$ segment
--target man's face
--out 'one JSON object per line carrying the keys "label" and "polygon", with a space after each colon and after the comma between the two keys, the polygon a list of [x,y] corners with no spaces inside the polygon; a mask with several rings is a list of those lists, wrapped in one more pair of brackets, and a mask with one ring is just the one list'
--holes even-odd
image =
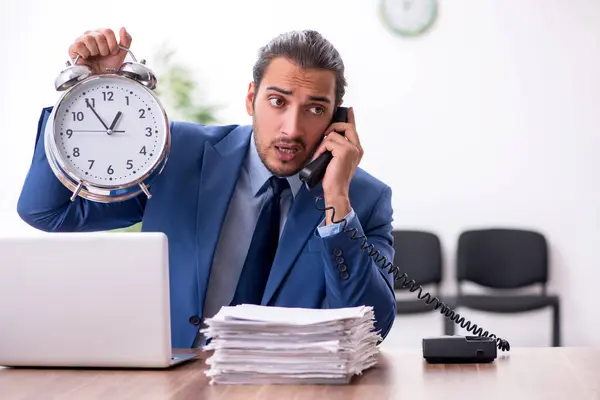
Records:
{"label": "man's face", "polygon": [[321,142],[324,132],[329,125],[334,111],[335,93],[335,73],[327,70],[302,69],[286,58],[275,58],[271,62],[265,72],[258,91],[251,82],[246,100],[247,111],[253,118],[254,133],[258,152],[265,166],[274,174],[280,176],[289,176],[297,173],[309,162]]}

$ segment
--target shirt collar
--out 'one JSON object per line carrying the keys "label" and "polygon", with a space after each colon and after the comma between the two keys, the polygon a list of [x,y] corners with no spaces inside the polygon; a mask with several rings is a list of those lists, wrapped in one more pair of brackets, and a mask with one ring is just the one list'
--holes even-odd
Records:
{"label": "shirt collar", "polygon": [[[252,133],[250,144],[244,163],[244,167],[248,173],[250,178],[250,185],[254,196],[259,194],[269,179],[273,174],[269,171],[263,163],[258,153],[255,142],[254,133]],[[295,198],[302,185],[298,174],[286,177],[288,181],[292,194]]]}

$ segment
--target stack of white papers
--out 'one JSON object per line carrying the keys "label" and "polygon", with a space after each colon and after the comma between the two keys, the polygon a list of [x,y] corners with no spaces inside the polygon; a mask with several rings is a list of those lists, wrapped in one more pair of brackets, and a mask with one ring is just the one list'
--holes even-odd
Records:
{"label": "stack of white papers", "polygon": [[209,366],[205,373],[211,379],[210,384],[348,384],[352,377],[375,365],[379,351],[377,344],[381,337],[374,329],[374,314],[372,308],[366,306],[337,309],[313,309],[270,307],[244,304],[232,307],[224,307],[212,318],[204,320],[208,327],[200,331],[212,341],[203,349],[215,351],[206,361]]}

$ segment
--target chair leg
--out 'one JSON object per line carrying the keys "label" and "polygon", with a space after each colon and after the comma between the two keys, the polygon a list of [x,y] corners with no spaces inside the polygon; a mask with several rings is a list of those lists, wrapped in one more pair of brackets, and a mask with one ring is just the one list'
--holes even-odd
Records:
{"label": "chair leg", "polygon": [[553,330],[552,341],[553,347],[560,347],[561,345],[560,328],[560,305],[557,301],[557,303],[553,308]]}
{"label": "chair leg", "polygon": [[[444,323],[444,334],[450,336],[455,335],[456,323],[449,318],[443,315]],[[442,299],[448,307],[456,312],[456,308],[457,308],[460,301],[459,297],[454,298],[450,297],[445,297],[447,298]]]}
{"label": "chair leg", "polygon": [[444,334],[446,335],[453,336],[455,333],[455,321],[454,323],[451,319],[444,316]]}

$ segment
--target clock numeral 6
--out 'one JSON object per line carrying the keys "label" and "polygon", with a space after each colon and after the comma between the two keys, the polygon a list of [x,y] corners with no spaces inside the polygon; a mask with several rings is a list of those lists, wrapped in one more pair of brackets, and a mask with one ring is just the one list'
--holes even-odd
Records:
{"label": "clock numeral 6", "polygon": [[152,128],[150,127],[146,127],[146,130],[147,132],[145,136],[149,137],[152,136]]}
{"label": "clock numeral 6", "polygon": [[110,175],[114,174],[114,170],[112,169],[112,165],[109,165],[107,171],[108,174]]}
{"label": "clock numeral 6", "polygon": [[133,167],[132,161],[134,160],[127,160],[127,169],[132,169]]}

